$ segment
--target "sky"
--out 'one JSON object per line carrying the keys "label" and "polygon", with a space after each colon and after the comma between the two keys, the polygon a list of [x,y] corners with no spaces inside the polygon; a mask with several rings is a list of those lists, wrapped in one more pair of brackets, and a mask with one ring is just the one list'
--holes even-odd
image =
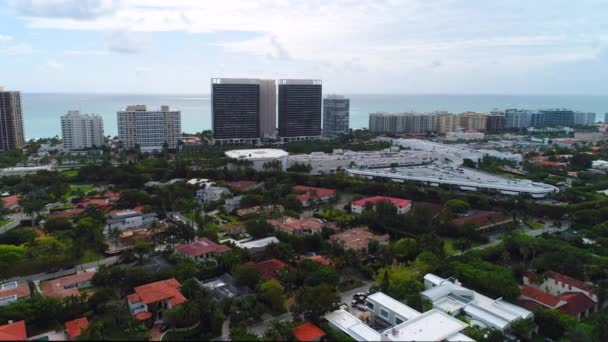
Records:
{"label": "sky", "polygon": [[608,95],[608,0],[335,0],[218,0],[0,0],[0,84],[10,89],[28,92],[164,93],[195,94],[209,93],[210,77],[289,78],[322,79],[325,93],[490,94],[561,94]]}

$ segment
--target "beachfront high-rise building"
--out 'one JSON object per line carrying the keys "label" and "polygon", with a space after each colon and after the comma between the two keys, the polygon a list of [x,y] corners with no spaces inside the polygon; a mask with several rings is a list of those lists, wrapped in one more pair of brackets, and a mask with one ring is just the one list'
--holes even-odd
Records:
{"label": "beachfront high-rise building", "polygon": [[283,141],[294,141],[315,139],[319,139],[321,135],[322,103],[322,82],[318,80],[286,79],[281,79],[278,84],[278,113],[279,127],[278,132]]}
{"label": "beachfront high-rise building", "polygon": [[211,80],[212,108],[212,123],[214,143],[219,144],[257,144],[260,140],[261,117],[260,112],[261,102],[260,79],[215,78]]}
{"label": "beachfront high-rise building", "polygon": [[592,126],[595,124],[596,118],[596,113],[590,112],[575,112],[574,115],[574,123],[575,125],[588,126]]}
{"label": "beachfront high-rise building", "polygon": [[435,131],[436,114],[414,113],[369,113],[369,127],[370,131],[378,133],[383,133],[398,134],[402,133],[419,134],[424,134]]}
{"label": "beachfront high-rise building", "polygon": [[608,123],[608,112],[604,114],[604,123]]}
{"label": "beachfront high-rise building", "polygon": [[132,149],[139,147],[142,152],[161,152],[165,146],[169,149],[176,149],[178,141],[181,136],[181,112],[178,110],[172,110],[167,106],[163,106],[158,110],[148,110],[145,105],[132,105],[117,113],[118,121],[118,131],[119,139],[125,149]]}
{"label": "beachfront high-rise building", "polygon": [[17,148],[22,148],[25,144],[20,93],[17,91],[7,91],[2,87],[0,87],[0,151],[4,151]]}
{"label": "beachfront high-rise building", "polygon": [[505,112],[505,128],[510,129],[519,129],[526,128],[530,126],[530,118],[531,112],[527,110],[511,109],[507,109]]}
{"label": "beachfront high-rise building", "polygon": [[336,137],[342,134],[348,133],[349,129],[349,121],[350,103],[349,99],[339,95],[328,95],[323,101],[323,135],[327,137]]}
{"label": "beachfront high-rise building", "polygon": [[574,113],[572,110],[562,109],[551,109],[549,110],[540,110],[539,112],[542,117],[542,124],[538,125],[538,127],[554,127],[558,126],[563,127],[572,127],[574,124]]}
{"label": "beachfront high-rise building", "polygon": [[490,113],[492,114],[486,116],[487,119],[486,124],[486,131],[490,133],[495,133],[502,132],[505,128],[505,117],[504,113],[494,112]]}
{"label": "beachfront high-rise building", "polygon": [[276,137],[276,131],[277,101],[275,80],[270,80],[264,79],[260,81],[260,138],[263,139],[268,138],[272,139]]}
{"label": "beachfront high-rise building", "polygon": [[483,113],[469,112],[464,112],[459,115],[459,125],[462,130],[468,130],[485,131],[487,126],[487,114]]}
{"label": "beachfront high-rise building", "polygon": [[78,110],[68,111],[68,113],[61,116],[61,126],[63,146],[64,150],[80,150],[89,148],[102,146],[104,144],[103,121],[101,116],[96,114],[81,114]]}
{"label": "beachfront high-rise building", "polygon": [[451,113],[445,112],[435,112],[435,119],[434,128],[437,133],[441,134],[445,134],[449,132],[455,132],[459,125],[457,116]]}

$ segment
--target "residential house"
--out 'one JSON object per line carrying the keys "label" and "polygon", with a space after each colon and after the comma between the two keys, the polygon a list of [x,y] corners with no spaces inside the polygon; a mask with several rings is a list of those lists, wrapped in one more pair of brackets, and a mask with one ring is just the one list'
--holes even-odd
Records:
{"label": "residential house", "polygon": [[191,259],[197,261],[207,260],[209,258],[215,257],[221,254],[231,251],[230,247],[225,245],[221,245],[214,242],[205,237],[199,237],[189,244],[179,245],[175,248],[175,252],[180,255]]}
{"label": "residential house", "polygon": [[234,242],[237,247],[247,250],[249,255],[252,256],[258,255],[264,252],[268,246],[279,243],[279,240],[275,237],[268,237],[254,240],[244,241],[243,242],[239,241]]}
{"label": "residential house", "polygon": [[475,226],[477,231],[484,233],[500,230],[512,226],[514,222],[513,217],[500,212],[493,211],[471,210],[466,213],[459,215],[450,222],[456,226],[460,226],[468,224]]}
{"label": "residential house", "polygon": [[0,285],[0,307],[11,303],[18,300],[23,299],[29,298],[30,294],[30,290],[29,286],[27,282],[23,282],[19,283],[16,280],[11,282],[7,282]]}
{"label": "residential house", "polygon": [[226,182],[226,186],[227,186],[234,191],[240,191],[245,192],[254,189],[258,187],[262,184],[255,181],[243,180],[239,180],[241,181]]}
{"label": "residential house", "polygon": [[366,302],[367,312],[365,320],[369,320],[369,325],[343,309],[337,310],[324,316],[331,326],[342,331],[357,341],[474,341],[461,332],[469,325],[441,311],[435,309],[422,313],[379,291],[367,297]]}
{"label": "residential house", "polygon": [[313,261],[321,264],[325,266],[331,266],[334,264],[333,263],[330,259],[326,257],[321,255],[316,254],[309,256],[305,255],[301,257],[300,262],[307,260]]}
{"label": "residential house", "polygon": [[313,201],[325,203],[328,202],[336,197],[336,190],[323,188],[306,186],[299,185],[292,188],[297,194],[296,198],[302,205],[304,207],[311,205]]}
{"label": "residential house", "polygon": [[533,317],[532,312],[522,307],[512,304],[501,299],[492,299],[475,291],[462,286],[460,282],[453,278],[445,279],[430,273],[424,276],[424,283],[426,290],[421,293],[422,297],[432,302],[434,308],[444,312],[452,316],[463,315],[469,317],[471,324],[478,325],[484,327],[490,327],[504,332],[508,330],[513,322],[520,319],[529,319]]}
{"label": "residential house", "polygon": [[41,283],[40,286],[41,293],[45,296],[50,297],[62,298],[72,296],[79,296],[79,290],[85,288],[92,286],[91,281],[95,273],[96,272],[83,272],[47,281]]}
{"label": "residential house", "polygon": [[4,325],[0,325],[0,341],[27,341],[27,336],[26,325],[24,320],[16,322],[9,321],[9,323]]}
{"label": "residential house", "polygon": [[231,213],[236,210],[240,207],[240,204],[241,200],[245,197],[243,195],[237,196],[230,198],[225,199],[224,209],[226,213]]}
{"label": "residential house", "polygon": [[370,241],[374,240],[379,242],[381,244],[387,244],[390,238],[388,234],[381,235],[377,235],[371,232],[365,227],[358,227],[341,232],[330,236],[330,240],[341,244],[344,248],[353,250],[358,251],[366,251],[368,247]]}
{"label": "residential house", "polygon": [[20,195],[11,195],[3,197],[2,196],[2,200],[5,208],[11,211],[12,211],[16,210],[20,208],[19,203],[20,199],[21,199]]}
{"label": "residential house", "polygon": [[180,292],[181,285],[174,277],[140,286],[134,288],[134,293],[127,296],[128,308],[136,320],[145,321],[152,319],[152,322],[162,321],[164,311],[178,305],[185,303],[187,300]]}
{"label": "residential house", "polygon": [[260,273],[263,278],[272,279],[278,279],[279,275],[279,271],[289,266],[284,262],[280,260],[274,258],[256,263],[247,263],[254,266]]}
{"label": "residential house", "polygon": [[365,209],[367,204],[375,205],[376,203],[381,202],[387,202],[392,204],[397,210],[397,214],[404,214],[411,210],[412,206],[412,200],[391,197],[381,196],[375,196],[358,200],[351,203],[351,211],[354,213],[361,214]]}
{"label": "residential house", "polygon": [[316,218],[308,218],[298,219],[288,216],[284,216],[280,219],[271,219],[266,221],[277,230],[289,234],[302,235],[320,233],[322,232],[323,228],[336,229],[335,224]]}
{"label": "residential house", "polygon": [[296,341],[303,342],[318,342],[322,340],[326,335],[326,333],[314,324],[307,321],[301,324],[293,329],[292,333]]}
{"label": "residential house", "polygon": [[523,277],[523,285],[520,286],[521,294],[519,301],[521,305],[531,309],[538,307],[543,307],[557,310],[567,315],[575,317],[580,320],[599,310],[599,300],[592,284],[555,272],[548,272],[544,275],[540,275],[533,272],[527,272]]}
{"label": "residential house", "polygon": [[212,186],[208,186],[204,188],[197,190],[196,194],[196,198],[198,202],[202,205],[216,201],[220,200],[223,197],[230,195],[230,190],[224,187]]}
{"label": "residential house", "polygon": [[218,277],[207,280],[202,282],[195,278],[195,280],[200,287],[209,290],[217,300],[221,301],[228,298],[234,298],[243,295],[248,294],[249,290],[245,287],[241,287],[237,286],[235,280],[230,274],[226,273]]}
{"label": "residential house", "polygon": [[254,216],[255,215],[270,214],[274,212],[275,210],[281,213],[284,211],[284,207],[281,205],[269,205],[265,206],[256,206],[248,208],[240,209],[237,210],[237,216],[242,217]]}
{"label": "residential house", "polygon": [[89,325],[89,321],[86,317],[82,317],[71,321],[65,322],[66,333],[68,337],[72,342],[78,339],[83,331],[87,329]]}
{"label": "residential house", "polygon": [[106,226],[109,231],[121,231],[132,228],[144,227],[151,226],[159,221],[156,213],[143,213],[138,207],[137,210],[125,210],[113,211],[109,213]]}

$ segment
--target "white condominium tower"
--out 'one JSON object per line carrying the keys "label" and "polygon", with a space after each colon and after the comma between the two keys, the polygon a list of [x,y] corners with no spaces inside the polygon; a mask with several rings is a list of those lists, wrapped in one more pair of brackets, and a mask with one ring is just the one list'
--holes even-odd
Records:
{"label": "white condominium tower", "polygon": [[165,143],[168,149],[177,149],[178,140],[181,136],[181,112],[178,110],[170,110],[169,106],[161,106],[160,110],[147,110],[146,105],[135,105],[129,106],[124,110],[118,112],[118,130],[119,138],[124,148],[129,149],[140,148],[141,152],[161,152]]}
{"label": "white condominium tower", "polygon": [[88,148],[102,146],[104,142],[103,121],[101,116],[96,114],[83,114],[76,110],[72,111],[68,111],[68,113],[61,116],[61,125],[63,144],[65,150],[80,150]]}

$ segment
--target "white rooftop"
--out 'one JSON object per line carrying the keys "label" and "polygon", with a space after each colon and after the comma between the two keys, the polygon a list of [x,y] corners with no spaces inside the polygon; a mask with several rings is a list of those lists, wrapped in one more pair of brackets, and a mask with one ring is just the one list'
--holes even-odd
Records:
{"label": "white rooftop", "polygon": [[[438,310],[431,310],[414,318],[387,330],[382,334],[385,341],[442,341],[450,337],[459,333],[469,325],[453,317]],[[467,337],[470,342],[472,340]]]}
{"label": "white rooftop", "polygon": [[364,323],[356,317],[343,309],[340,309],[327,314],[323,317],[329,322],[353,338],[358,341],[380,341],[381,337],[381,334]]}
{"label": "white rooftop", "polygon": [[235,159],[246,159],[250,160],[259,159],[273,159],[280,158],[288,156],[288,153],[286,151],[279,149],[241,149],[239,150],[234,150],[226,151],[225,154],[227,157]]}
{"label": "white rooftop", "polygon": [[409,320],[420,315],[420,312],[389,296],[381,292],[377,292],[370,295],[366,299],[377,303],[381,306],[387,308],[408,320]]}
{"label": "white rooftop", "polygon": [[250,241],[242,243],[237,243],[237,246],[241,248],[247,249],[256,248],[266,247],[267,246],[275,243],[279,243],[279,240],[275,237],[266,237],[268,238],[264,238]]}

